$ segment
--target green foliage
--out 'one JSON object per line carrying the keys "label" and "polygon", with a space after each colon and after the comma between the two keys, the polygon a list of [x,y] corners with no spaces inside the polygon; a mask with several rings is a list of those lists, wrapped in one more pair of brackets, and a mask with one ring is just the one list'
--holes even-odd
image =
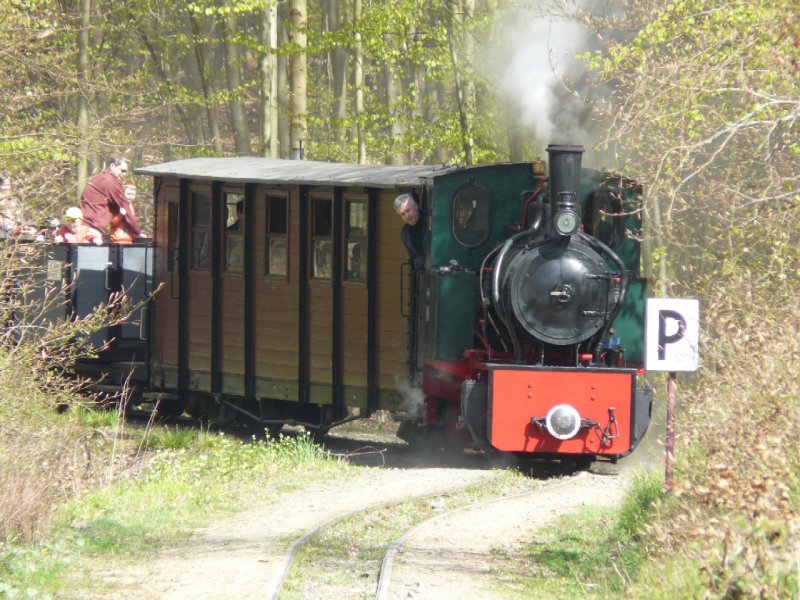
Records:
{"label": "green foliage", "polygon": [[536,532],[523,559],[510,563],[509,568],[528,576],[510,576],[515,585],[523,585],[529,597],[573,598],[578,597],[609,597],[620,594],[637,574],[639,568],[645,561],[652,539],[645,529],[647,525],[659,511],[663,498],[663,478],[654,472],[637,475],[620,510],[615,513],[606,509],[594,508],[582,510],[562,518],[552,527]]}
{"label": "green foliage", "polygon": [[[633,151],[628,169],[645,182],[647,209],[664,288],[670,296],[701,299],[701,369],[684,391],[678,418],[679,504],[669,518],[651,525],[670,564],[645,582],[668,576],[675,586],[674,596],[791,597],[796,589],[797,559],[787,559],[787,549],[798,542],[797,527],[774,527],[770,524],[795,522],[800,512],[796,473],[800,467],[796,383],[800,376],[797,335],[789,324],[800,321],[798,303],[800,161],[794,147],[800,134],[800,100],[797,83],[800,66],[800,20],[791,0],[746,1],[731,3],[689,0],[667,4],[645,1],[628,2],[617,24],[634,33],[617,37],[592,58],[604,81],[615,85],[603,109],[615,128],[608,135]],[[683,577],[693,567],[695,577]]]}
{"label": "green foliage", "polygon": [[[95,2],[90,12],[88,62],[84,75],[78,70],[79,5],[44,2],[4,5],[0,10],[0,47],[8,49],[0,58],[0,99],[9,110],[0,121],[0,171],[15,175],[17,191],[29,205],[49,217],[59,215],[77,196],[73,171],[82,153],[88,151],[89,172],[99,169],[104,157],[116,151],[128,152],[136,162],[156,162],[177,157],[201,155],[233,151],[233,135],[227,120],[229,102],[243,101],[253,126],[260,120],[260,59],[270,53],[292,60],[299,49],[284,41],[276,48],[264,47],[262,31],[266,1],[239,0],[222,3],[198,0],[189,4],[173,0],[137,0],[123,3]],[[365,4],[360,21],[353,20],[349,7],[339,6],[339,27],[330,30],[331,17],[319,3],[309,3],[307,25],[309,136],[306,146],[308,158],[354,160],[357,154],[356,125],[366,131],[368,160],[380,162],[401,154],[407,161],[458,160],[462,149],[446,25],[453,7],[436,6],[417,0]],[[471,106],[470,127],[475,133],[477,157],[489,161],[505,153],[497,148],[505,143],[494,112]],[[331,55],[341,50],[348,54],[346,117],[334,115]],[[495,11],[488,7],[461,24],[453,35],[476,44],[475,54],[491,28]],[[352,56],[357,32],[362,39],[365,115],[356,118],[352,85]],[[222,52],[226,42],[239,47],[241,84],[233,89],[226,78]],[[479,87],[484,107],[497,106],[492,89],[482,84],[465,55],[462,75]],[[401,92],[396,102],[388,102],[385,92],[387,67],[391,69]],[[78,107],[81,99],[89,106],[88,131],[78,130]],[[211,140],[210,116],[218,121],[221,139]],[[224,23],[230,13],[237,16],[237,28],[229,32]],[[278,105],[281,118],[291,119],[286,104]],[[390,140],[392,127],[400,133]]]}
{"label": "green foliage", "polygon": [[643,534],[646,526],[653,514],[656,503],[664,499],[663,476],[652,472],[637,475],[620,509],[617,517],[616,530],[621,539],[632,540]]}

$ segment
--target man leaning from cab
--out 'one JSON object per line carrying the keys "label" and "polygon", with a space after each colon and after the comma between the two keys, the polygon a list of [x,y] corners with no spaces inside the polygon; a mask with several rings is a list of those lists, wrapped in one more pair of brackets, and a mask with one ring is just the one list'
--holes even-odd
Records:
{"label": "man leaning from cab", "polygon": [[425,261],[425,247],[424,243],[426,230],[425,221],[425,213],[420,209],[418,204],[410,193],[404,193],[394,199],[394,209],[405,223],[401,230],[401,240],[407,251],[414,270],[424,269]]}

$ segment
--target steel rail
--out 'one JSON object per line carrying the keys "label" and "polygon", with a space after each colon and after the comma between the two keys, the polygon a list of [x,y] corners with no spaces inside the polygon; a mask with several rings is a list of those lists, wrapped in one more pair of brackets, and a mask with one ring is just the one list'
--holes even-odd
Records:
{"label": "steel rail", "polygon": [[381,565],[376,592],[376,600],[388,600],[391,582],[392,571],[395,558],[402,547],[414,533],[431,524],[435,521],[455,514],[495,503],[513,500],[546,492],[573,484],[578,479],[586,476],[586,471],[582,471],[571,478],[535,489],[508,496],[499,496],[478,501],[473,503],[460,506],[433,516],[418,524],[389,545]]}
{"label": "steel rail", "polygon": [[[445,494],[464,490],[476,484],[474,482],[467,485],[458,486],[447,488],[424,494],[408,496],[401,499],[380,503],[351,511],[331,518],[296,540],[290,545],[284,558],[279,577],[270,586],[267,591],[267,597],[271,600],[277,600],[278,596],[285,581],[294,558],[301,548],[309,541],[331,527],[348,518],[361,514],[365,514],[404,504],[408,502],[421,500],[427,498],[433,498]],[[490,480],[498,476],[486,478]]]}

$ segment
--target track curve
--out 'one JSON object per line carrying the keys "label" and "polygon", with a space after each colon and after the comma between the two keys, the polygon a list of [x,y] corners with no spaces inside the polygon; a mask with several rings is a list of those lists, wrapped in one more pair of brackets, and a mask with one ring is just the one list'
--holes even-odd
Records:
{"label": "track curve", "polygon": [[444,600],[468,597],[478,597],[488,599],[501,597],[491,582],[493,573],[492,558],[498,549],[513,551],[522,547],[530,538],[530,531],[546,526],[562,515],[584,505],[612,505],[617,503],[629,479],[624,475],[603,475],[587,472],[581,472],[575,475],[542,483],[537,489],[509,496],[490,498],[441,513],[419,524],[390,545],[381,568],[376,594],[377,600],[420,598],[434,598]]}

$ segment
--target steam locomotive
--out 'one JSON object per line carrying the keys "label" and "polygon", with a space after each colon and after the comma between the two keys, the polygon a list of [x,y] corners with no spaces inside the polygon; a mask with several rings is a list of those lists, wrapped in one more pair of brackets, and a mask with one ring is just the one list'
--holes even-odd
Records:
{"label": "steam locomotive", "polygon": [[[649,425],[652,394],[640,381],[643,359],[643,317],[646,280],[641,276],[639,190],[633,181],[581,167],[582,147],[549,146],[549,177],[543,161],[466,167],[354,165],[255,158],[194,158],[139,168],[136,173],[154,178],[154,240],[129,246],[73,247],[56,258],[72,265],[73,293],[80,297],[79,311],[120,290],[146,302],[136,324],[99,333],[105,348],[83,367],[111,382],[133,379],[136,401],[154,403],[160,413],[219,421],[244,420],[277,432],[284,424],[299,424],[320,434],[344,422],[385,409],[401,422],[399,434],[414,439],[427,431],[444,430],[450,439],[494,453],[534,456],[620,457],[634,450]],[[409,263],[392,201],[400,193],[412,193],[425,214],[425,261],[422,269]]]}

